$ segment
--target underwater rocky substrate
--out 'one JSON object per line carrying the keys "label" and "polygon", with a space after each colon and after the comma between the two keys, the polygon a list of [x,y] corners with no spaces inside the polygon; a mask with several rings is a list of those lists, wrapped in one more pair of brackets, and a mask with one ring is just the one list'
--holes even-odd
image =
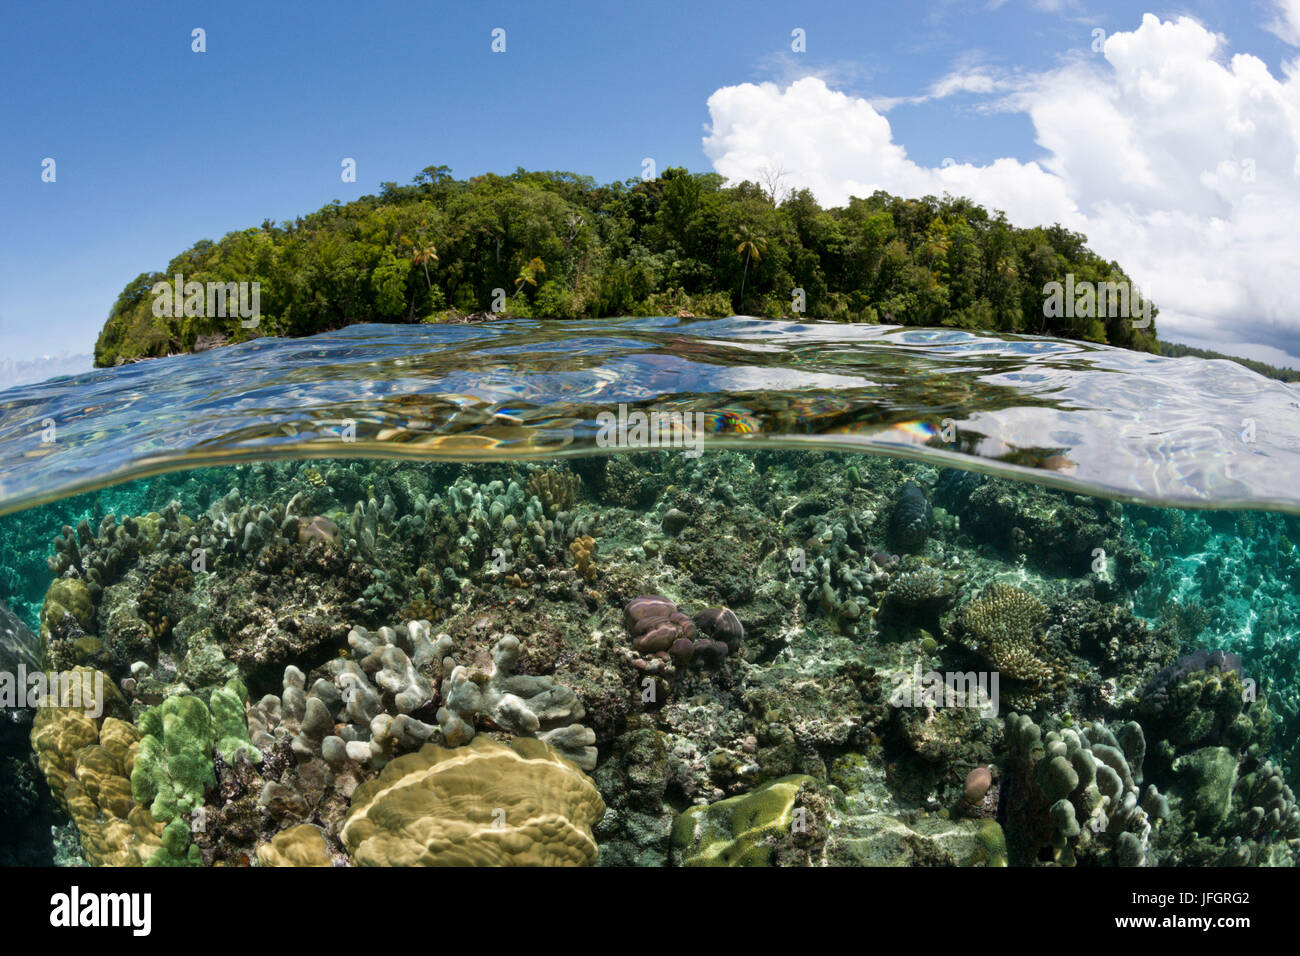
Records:
{"label": "underwater rocky substrate", "polygon": [[[646,453],[536,463],[288,462],[171,473],[0,518],[1,664],[86,675],[97,699],[14,712],[0,732],[4,793],[0,838],[4,862],[175,865],[573,864],[644,865],[1294,865],[1300,820],[1293,793],[1300,697],[1295,671],[1297,522],[1292,516],[1145,508],[886,458],[786,451],[711,451],[700,458]],[[997,706],[954,706],[933,675],[996,675]]]}

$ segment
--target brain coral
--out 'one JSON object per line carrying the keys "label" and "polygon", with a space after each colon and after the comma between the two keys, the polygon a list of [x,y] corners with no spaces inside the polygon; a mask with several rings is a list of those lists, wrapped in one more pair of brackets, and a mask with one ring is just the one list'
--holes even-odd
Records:
{"label": "brain coral", "polygon": [[538,740],[518,737],[504,744],[479,735],[467,746],[451,750],[431,745],[387,763],[379,777],[357,788],[340,836],[354,865],[397,866],[591,865],[597,858],[597,845],[591,831],[606,809],[594,784],[578,767]]}

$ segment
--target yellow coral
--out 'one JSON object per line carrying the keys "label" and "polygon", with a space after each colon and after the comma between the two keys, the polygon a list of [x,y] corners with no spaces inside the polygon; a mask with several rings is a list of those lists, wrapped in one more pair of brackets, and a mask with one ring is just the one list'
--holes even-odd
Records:
{"label": "yellow coral", "polygon": [[597,573],[597,568],[593,560],[597,549],[596,541],[589,534],[576,539],[570,543],[570,550],[575,559],[575,569],[585,581],[590,582],[594,581]]}
{"label": "yellow coral", "polygon": [[94,622],[94,603],[89,591],[83,582],[74,578],[56,578],[47,589],[40,616],[42,636],[46,638],[63,619],[65,613],[71,613],[83,630],[91,630]]}
{"label": "yellow coral", "polygon": [[1021,589],[999,582],[991,585],[976,599],[969,602],[962,608],[962,621],[967,631],[975,637],[979,650],[1008,678],[1033,681],[1050,681],[1057,675],[1057,669],[1041,659],[1037,632],[1047,615],[1046,608],[1036,597]]}
{"label": "yellow coral", "polygon": [[377,778],[357,788],[340,835],[354,864],[404,866],[589,865],[595,862],[598,847],[590,828],[602,817],[605,807],[593,783],[578,767],[541,741],[519,737],[504,745],[479,734],[468,746],[452,749],[430,745],[390,762]]}
{"label": "yellow coral", "polygon": [[259,864],[264,866],[287,867],[328,867],[333,865],[324,836],[318,828],[309,824],[301,824],[276,833],[271,842],[260,847],[257,852]]}
{"label": "yellow coral", "polygon": [[[112,684],[105,677],[103,700],[81,700],[82,707],[69,707],[69,682],[61,683],[59,705],[37,708],[30,737],[39,765],[57,803],[68,812],[77,827],[86,858],[96,865],[141,866],[161,845],[162,824],[153,820],[146,809],[133,802],[129,777],[139,739],[138,729],[126,721],[102,713],[106,710],[124,711],[126,706]],[[72,673],[92,677],[86,688],[94,687],[94,671],[77,667]],[[88,716],[100,711],[101,717]]]}

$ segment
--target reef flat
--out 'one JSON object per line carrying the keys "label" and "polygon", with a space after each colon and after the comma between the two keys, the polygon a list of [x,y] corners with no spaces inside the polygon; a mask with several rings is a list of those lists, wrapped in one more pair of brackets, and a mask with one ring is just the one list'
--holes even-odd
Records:
{"label": "reef flat", "polygon": [[131,865],[1294,865],[1300,818],[1292,789],[1300,753],[1296,517],[1254,512],[1193,512],[1135,506],[883,457],[769,451],[610,455],[561,461],[467,464],[336,460],[264,463],[169,473],[0,518],[3,659],[86,676],[94,704],[54,697],[7,720],[0,733],[2,862]]}

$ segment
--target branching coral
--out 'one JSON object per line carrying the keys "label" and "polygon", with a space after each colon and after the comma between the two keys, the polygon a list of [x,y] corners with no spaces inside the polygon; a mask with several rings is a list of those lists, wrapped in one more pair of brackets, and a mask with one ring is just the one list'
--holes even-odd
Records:
{"label": "branching coral", "polygon": [[179,502],[172,501],[160,512],[138,517],[126,516],[119,525],[114,515],[107,515],[102,520],[97,531],[93,532],[87,519],[80,521],[75,530],[66,524],[54,541],[54,553],[49,559],[50,570],[59,578],[70,572],[84,579],[92,597],[97,600],[100,591],[136,562],[139,556],[160,547],[167,551],[176,545],[189,525],[189,519],[181,515]]}
{"label": "branching coral", "polygon": [[300,523],[299,513],[303,508],[302,495],[295,495],[284,505],[265,506],[257,503],[245,503],[239,489],[235,488],[215,502],[208,510],[206,526],[199,535],[190,537],[190,546],[218,553],[255,553],[273,541],[282,538],[297,542]]}
{"label": "branching coral", "polygon": [[977,598],[970,601],[961,608],[960,621],[965,634],[973,638],[975,648],[991,662],[1004,677],[1034,682],[1048,682],[1057,676],[1057,669],[1044,660],[1038,632],[1047,615],[1045,606],[1028,592],[1006,584],[993,583]]}
{"label": "branching coral", "polygon": [[893,575],[889,580],[884,599],[887,605],[911,609],[929,608],[940,610],[950,606],[955,595],[953,587],[940,570],[930,565],[921,564],[909,566]]}
{"label": "branching coral", "polygon": [[559,512],[571,509],[581,482],[577,475],[565,469],[549,468],[533,472],[529,477],[524,488],[526,496],[537,498],[542,504],[548,518],[554,518]]}
{"label": "branching coral", "polygon": [[595,580],[598,570],[594,561],[596,549],[596,541],[589,535],[585,535],[570,542],[569,549],[575,560],[575,569],[584,581],[591,582]]}
{"label": "branching coral", "polygon": [[597,757],[594,732],[579,723],[586,711],[571,690],[547,676],[518,675],[513,672],[520,653],[518,638],[508,635],[497,642],[492,653],[492,666],[486,669],[461,665],[455,667],[444,682],[443,703],[437,715],[446,742],[453,747],[466,743],[474,737],[474,718],[482,716],[510,734],[534,737],[553,746],[559,752],[585,770],[594,769]]}

